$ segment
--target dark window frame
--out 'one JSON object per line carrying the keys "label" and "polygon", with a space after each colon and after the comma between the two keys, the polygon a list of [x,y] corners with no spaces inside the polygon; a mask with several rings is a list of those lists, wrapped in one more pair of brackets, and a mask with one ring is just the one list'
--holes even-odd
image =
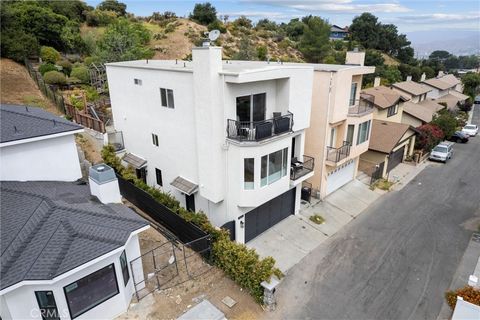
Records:
{"label": "dark window frame", "polygon": [[[130,274],[128,266],[128,261],[125,250],[123,250],[122,254],[121,254],[119,259],[124,283],[125,287],[126,287],[130,279]],[[124,265],[122,262],[123,261],[126,263]],[[121,258],[124,257],[124,260]]]}
{"label": "dark window frame", "polygon": [[161,106],[167,108],[173,109],[175,108],[174,97],[173,89],[161,88],[160,87]]}
{"label": "dark window frame", "polygon": [[387,117],[390,117],[396,115],[398,112],[398,104],[394,104],[396,105],[390,106],[387,110]]}
{"label": "dark window frame", "polygon": [[[266,91],[261,93],[252,94],[241,96],[236,97],[236,117],[238,121],[247,122],[251,123],[258,121],[263,121],[266,119],[267,105],[267,95]],[[255,108],[256,105],[259,108]],[[242,106],[245,107],[243,110]]]}
{"label": "dark window frame", "polygon": [[[63,287],[65,298],[69,313],[71,319],[74,319],[89,311],[103,303],[108,300],[116,296],[120,293],[116,271],[114,262],[110,264],[91,273]],[[101,270],[105,269],[110,267],[111,265],[113,272],[113,274],[115,279],[116,289],[116,293],[110,296],[99,301],[95,304],[89,307],[88,309],[84,310],[80,313],[73,316],[71,310],[69,301],[67,297],[67,293],[66,288],[73,284],[82,280]]]}
{"label": "dark window frame", "polygon": [[152,142],[154,146],[158,147],[159,145],[158,139],[158,135],[153,133],[152,134]]}
{"label": "dark window frame", "polygon": [[[255,189],[255,158],[244,158],[244,172],[243,176],[244,180],[244,190],[251,190]],[[251,185],[246,183],[252,183],[252,187],[247,187]]]}
{"label": "dark window frame", "polygon": [[142,79],[136,78],[134,78],[134,84],[137,85],[142,86]]}
{"label": "dark window frame", "polygon": [[156,181],[157,185],[164,187],[163,186],[163,182],[162,171],[160,169],[156,168],[155,167]]}
{"label": "dark window frame", "polygon": [[[35,296],[38,304],[42,319],[44,320],[49,319],[57,319],[59,320],[60,318],[58,310],[58,307],[56,303],[55,296],[52,290],[40,290],[38,291],[34,291]],[[48,308],[55,308],[57,316],[58,317],[54,317],[48,318],[44,316],[44,313],[42,313],[42,308],[39,298],[38,294],[42,292],[51,292],[53,297],[53,302],[54,306],[50,307],[46,307]],[[44,310],[45,308],[45,307],[43,307]]]}

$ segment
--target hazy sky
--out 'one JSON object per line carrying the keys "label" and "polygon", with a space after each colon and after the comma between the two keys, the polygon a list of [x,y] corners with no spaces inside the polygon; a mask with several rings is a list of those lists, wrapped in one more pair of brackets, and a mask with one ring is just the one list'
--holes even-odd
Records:
{"label": "hazy sky", "polygon": [[[449,30],[476,31],[480,30],[480,0],[385,0],[381,1],[369,0],[239,0],[235,1],[227,0],[210,1],[216,8],[219,15],[227,15],[232,19],[244,15],[255,21],[262,18],[268,18],[280,22],[310,14],[317,15],[329,20],[330,23],[342,26],[350,24],[353,18],[363,12],[369,12],[375,14],[384,23],[392,23],[398,26],[399,30],[403,32],[438,30]],[[127,5],[127,11],[142,16],[148,16],[154,11],[173,11],[179,16],[188,15],[193,9],[195,3],[204,1],[195,1],[179,0],[175,1],[151,0],[119,0]],[[89,5],[96,6],[102,0],[86,0]]]}

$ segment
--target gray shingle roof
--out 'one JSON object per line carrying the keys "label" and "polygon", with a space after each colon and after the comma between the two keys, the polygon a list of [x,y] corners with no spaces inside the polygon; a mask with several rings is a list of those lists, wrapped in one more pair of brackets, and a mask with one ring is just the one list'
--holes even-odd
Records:
{"label": "gray shingle roof", "polygon": [[49,135],[82,129],[82,127],[65,119],[52,114],[36,107],[2,104],[0,106],[0,125],[1,129],[0,134],[0,141],[1,143]]}
{"label": "gray shingle roof", "polygon": [[103,205],[90,195],[89,186],[66,182],[6,182],[2,181],[0,187],[1,216],[0,231],[1,266],[0,289],[4,289],[23,280],[49,280],[124,245],[132,232],[149,224],[123,204],[115,204]]}

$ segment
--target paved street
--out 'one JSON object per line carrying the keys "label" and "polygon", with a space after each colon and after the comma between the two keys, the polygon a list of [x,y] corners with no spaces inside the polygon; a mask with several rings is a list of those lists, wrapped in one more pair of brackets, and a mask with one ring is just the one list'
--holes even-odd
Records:
{"label": "paved street", "polygon": [[[338,233],[324,242],[290,271],[278,290],[279,305],[275,313],[268,314],[268,318],[303,319],[435,319],[441,308],[445,292],[452,279],[472,233],[480,223],[480,136],[476,136],[467,144],[456,144],[454,158],[445,165],[433,163],[402,189],[385,195]],[[472,123],[480,123],[480,110],[476,110]]]}

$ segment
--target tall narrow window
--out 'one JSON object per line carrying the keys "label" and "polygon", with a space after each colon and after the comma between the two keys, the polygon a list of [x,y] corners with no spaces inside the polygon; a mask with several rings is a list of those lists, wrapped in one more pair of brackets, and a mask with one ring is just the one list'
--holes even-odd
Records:
{"label": "tall narrow window", "polygon": [[268,182],[269,184],[274,182],[280,179],[281,178],[282,160],[282,150],[269,154],[268,171]]}
{"label": "tall narrow window", "polygon": [[336,135],[336,128],[331,128],[330,137],[330,147],[335,147]]}
{"label": "tall narrow window", "polygon": [[246,190],[250,190],[254,189],[254,158],[247,158],[245,159],[244,160],[244,189]]}
{"label": "tall narrow window", "polygon": [[120,262],[123,278],[125,287],[126,286],[127,286],[130,276],[128,268],[128,263],[125,250],[124,250],[121,255],[120,258]]}
{"label": "tall narrow window", "polygon": [[350,106],[355,105],[356,94],[357,90],[357,83],[353,82],[351,85],[350,99],[349,104]]}
{"label": "tall narrow window", "polygon": [[162,186],[163,186],[163,184],[162,173],[160,169],[156,168],[155,167],[156,177],[156,181],[157,185]]}
{"label": "tall narrow window", "polygon": [[174,97],[173,90],[170,89],[160,88],[161,104],[164,107],[170,108],[174,108]]}
{"label": "tall narrow window", "polygon": [[353,138],[355,125],[348,125],[347,129],[347,133],[346,140],[349,144],[351,147],[353,144]]}
{"label": "tall narrow window", "polygon": [[264,155],[266,156],[262,156],[261,161],[261,186],[263,186],[267,185],[268,181],[267,175],[268,165],[268,155]]}
{"label": "tall narrow window", "polygon": [[53,292],[51,291],[35,291],[35,293],[42,318],[44,320],[59,320],[60,318],[56,304]]}
{"label": "tall narrow window", "polygon": [[158,135],[152,133],[152,141],[153,145],[157,146],[158,148],[159,144],[158,139]]}
{"label": "tall narrow window", "polygon": [[286,175],[287,175],[288,153],[288,148],[284,148],[283,150],[282,161],[282,177]]}
{"label": "tall narrow window", "polygon": [[357,137],[357,145],[358,145],[368,140],[369,136],[370,124],[370,120],[365,122],[364,122],[359,125]]}

